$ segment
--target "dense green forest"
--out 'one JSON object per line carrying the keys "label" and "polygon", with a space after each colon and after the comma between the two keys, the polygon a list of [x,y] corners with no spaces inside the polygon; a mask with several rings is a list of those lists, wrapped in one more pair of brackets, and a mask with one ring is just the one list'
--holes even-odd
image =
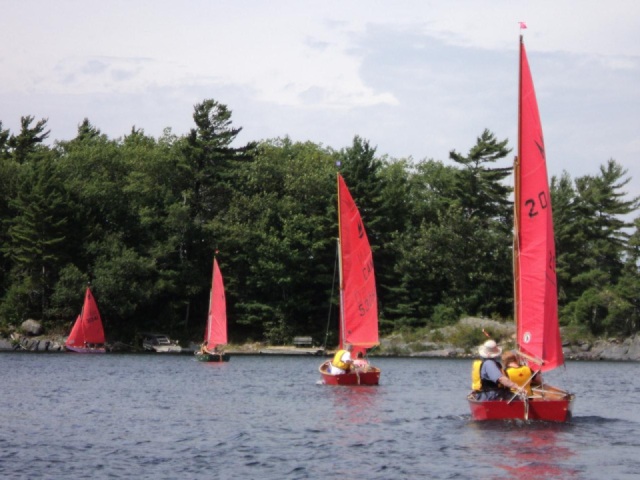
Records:
{"label": "dense green forest", "polygon": [[[202,339],[207,308],[213,257],[216,253],[226,284],[230,340],[235,343],[251,341],[287,342],[295,335],[311,335],[321,344],[329,331],[328,345],[334,345],[337,319],[335,284],[336,244],[336,171],[341,171],[362,214],[374,252],[382,334],[453,324],[464,314],[504,319],[512,317],[512,258],[511,147],[486,129],[467,154],[451,151],[449,161],[397,159],[378,154],[370,141],[356,136],[351,145],[338,150],[284,138],[233,146],[241,129],[233,125],[231,109],[213,99],[194,106],[194,127],[182,137],[168,129],[156,139],[135,128],[123,138],[110,139],[85,118],[73,140],[48,143],[47,119],[21,118],[21,131],[13,133],[0,126],[0,287],[0,328],[6,330],[28,318],[40,319],[50,331],[67,332],[79,311],[86,285],[90,283],[103,317],[108,341],[132,341],[141,330],[160,330],[182,339]],[[624,189],[631,179],[615,160],[607,160],[594,174],[572,179],[567,172],[551,181],[557,248],[557,265],[561,322],[597,335],[628,335],[638,330],[640,291],[638,198],[629,198]]]}

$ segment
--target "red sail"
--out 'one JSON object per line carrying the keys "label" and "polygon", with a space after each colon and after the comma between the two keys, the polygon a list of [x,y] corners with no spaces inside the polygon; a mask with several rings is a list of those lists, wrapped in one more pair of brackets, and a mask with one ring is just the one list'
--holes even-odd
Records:
{"label": "red sail", "polygon": [[205,335],[205,340],[207,343],[207,348],[211,350],[218,345],[223,345],[227,343],[227,330],[226,301],[223,280],[218,264],[214,257],[213,268],[212,286],[211,293],[207,324]]}
{"label": "red sail", "polygon": [[341,175],[338,174],[338,197],[341,265],[341,315],[340,344],[341,348],[347,343],[353,345],[355,351],[374,346],[379,343],[378,334],[378,311],[374,269],[371,248],[357,207]]}
{"label": "red sail", "polygon": [[84,345],[82,328],[82,324],[80,315],[78,315],[70,333],[65,343],[66,347],[73,346],[82,346]]}
{"label": "red sail", "polygon": [[105,337],[101,317],[95,300],[89,288],[87,288],[83,307],[80,315],[79,315],[65,344],[69,347],[83,347],[87,344],[105,344]]}
{"label": "red sail", "polygon": [[551,200],[549,191],[543,135],[533,83],[524,45],[521,39],[520,48],[519,136],[518,164],[516,168],[515,194],[515,281],[517,340],[520,350],[526,354],[542,360],[542,370],[550,370],[564,363],[557,313],[557,291],[555,265],[556,260]]}

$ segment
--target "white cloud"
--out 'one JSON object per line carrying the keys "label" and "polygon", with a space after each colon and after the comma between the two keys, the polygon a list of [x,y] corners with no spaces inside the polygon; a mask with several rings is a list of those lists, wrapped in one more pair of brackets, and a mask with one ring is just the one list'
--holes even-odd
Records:
{"label": "white cloud", "polygon": [[518,21],[527,21],[525,36],[549,151],[557,154],[574,175],[597,172],[597,166],[612,156],[628,167],[636,180],[640,174],[637,169],[640,99],[636,85],[640,66],[640,4],[634,0],[569,2],[565,1],[461,0],[450,2],[419,0],[380,1],[368,0],[301,2],[297,0],[235,1],[98,0],[42,2],[5,2],[0,24],[0,98],[4,128],[18,129],[21,114],[48,118],[54,140],[72,137],[84,116],[112,137],[124,135],[134,124],[154,136],[170,125],[178,135],[190,129],[193,104],[211,97],[229,105],[245,141],[288,135],[342,149],[357,134],[369,139],[383,155],[446,159],[449,150],[467,151],[484,128],[490,128],[500,138],[515,140]]}

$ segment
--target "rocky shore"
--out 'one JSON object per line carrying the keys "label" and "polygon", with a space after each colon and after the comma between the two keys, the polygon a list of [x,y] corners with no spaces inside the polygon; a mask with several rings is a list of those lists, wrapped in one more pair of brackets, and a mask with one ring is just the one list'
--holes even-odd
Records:
{"label": "rocky shore", "polygon": [[[566,360],[599,361],[640,361],[640,334],[633,337],[624,339],[599,339],[592,342],[584,340],[574,344],[563,344],[563,351]],[[469,352],[465,349],[448,345],[430,344],[431,349],[423,351],[411,351],[408,345],[405,353],[392,354],[396,356],[446,358],[472,358],[476,356],[474,351]],[[391,355],[382,351],[379,356]]]}
{"label": "rocky shore", "polygon": [[[476,354],[476,347],[460,347],[446,340],[456,336],[455,332],[466,331],[479,331],[484,330],[491,333],[492,337],[497,339],[505,349],[514,348],[515,344],[515,326],[511,323],[500,322],[492,320],[473,317],[469,317],[460,320],[457,325],[443,328],[431,332],[431,337],[441,338],[445,341],[424,340],[408,342],[396,335],[381,339],[380,355],[384,355],[394,351],[397,356],[422,357],[461,358],[474,358]],[[563,351],[566,360],[603,361],[640,361],[640,333],[631,337],[623,338],[572,339],[563,341]],[[571,336],[563,334],[563,339]]]}
{"label": "rocky shore", "polygon": [[[512,348],[515,329],[512,324],[477,318],[464,318],[456,325],[434,330],[420,337],[407,340],[403,335],[392,335],[381,339],[380,346],[370,352],[372,356],[418,357],[433,358],[475,358],[475,346],[457,347],[455,339],[460,338],[460,332],[487,330],[506,348]],[[567,341],[562,345],[566,360],[602,361],[640,361],[640,333],[628,338],[616,338],[582,339]],[[45,335],[39,323],[33,320],[26,320],[19,329],[6,338],[0,337],[0,351],[47,352],[65,352],[64,337],[59,335]],[[229,345],[227,351],[232,354],[257,355],[270,354],[293,355],[328,355],[332,353],[319,347],[301,349],[294,346],[270,346],[260,342],[240,345]],[[143,348],[120,343],[107,345],[108,351],[128,353],[140,352]],[[186,353],[191,353],[196,346],[190,345],[182,349]]]}

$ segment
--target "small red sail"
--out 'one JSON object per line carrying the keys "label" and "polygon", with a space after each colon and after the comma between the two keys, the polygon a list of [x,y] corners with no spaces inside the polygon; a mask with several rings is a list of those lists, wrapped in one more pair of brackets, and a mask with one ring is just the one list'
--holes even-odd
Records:
{"label": "small red sail", "polygon": [[365,229],[358,209],[341,175],[338,174],[338,195],[341,271],[341,314],[340,345],[341,349],[347,343],[354,346],[354,352],[379,344],[378,331],[378,311],[376,287],[372,253]]}
{"label": "small red sail", "polygon": [[89,288],[87,288],[83,306],[81,313],[77,318],[70,334],[65,344],[68,347],[82,348],[88,344],[105,344],[105,337],[101,317],[94,297]]}
{"label": "small red sail", "polygon": [[70,333],[65,343],[67,347],[76,345],[80,346],[84,346],[82,327],[82,323],[80,319],[80,315],[78,315]]}
{"label": "small red sail", "polygon": [[227,330],[226,301],[223,280],[216,258],[214,258],[213,267],[212,286],[210,300],[210,304],[205,335],[205,340],[207,343],[207,348],[211,350],[218,345],[223,345],[227,343]]}
{"label": "small red sail", "polygon": [[556,257],[551,199],[549,189],[543,135],[534,87],[524,45],[521,39],[520,46],[519,138],[518,164],[516,168],[515,194],[515,218],[515,282],[517,341],[521,351],[543,361],[541,370],[550,370],[564,363],[557,311]]}

